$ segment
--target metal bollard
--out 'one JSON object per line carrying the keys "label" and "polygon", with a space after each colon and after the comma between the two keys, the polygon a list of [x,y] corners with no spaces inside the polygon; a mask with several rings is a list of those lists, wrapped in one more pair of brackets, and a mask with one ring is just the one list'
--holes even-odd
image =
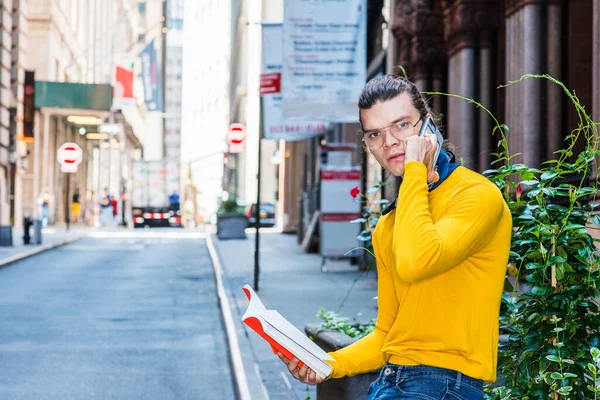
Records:
{"label": "metal bollard", "polygon": [[38,245],[42,243],[42,219],[39,218],[34,220],[34,244],[38,244]]}

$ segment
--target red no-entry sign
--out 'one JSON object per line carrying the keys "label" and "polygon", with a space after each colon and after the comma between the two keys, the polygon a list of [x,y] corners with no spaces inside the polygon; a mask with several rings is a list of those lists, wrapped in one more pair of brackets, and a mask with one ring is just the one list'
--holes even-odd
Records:
{"label": "red no-entry sign", "polygon": [[61,164],[61,168],[62,172],[71,173],[77,172],[78,165],[82,162],[82,150],[76,143],[68,142],[59,147],[57,154],[57,161]]}

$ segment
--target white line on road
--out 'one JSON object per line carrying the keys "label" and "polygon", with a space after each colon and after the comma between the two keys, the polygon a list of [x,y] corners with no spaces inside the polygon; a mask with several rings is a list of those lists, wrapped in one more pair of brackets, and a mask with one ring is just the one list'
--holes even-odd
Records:
{"label": "white line on road", "polygon": [[291,383],[288,378],[286,374],[284,372],[280,372],[280,375],[289,392],[290,395],[296,397],[294,394],[294,392]]}
{"label": "white line on road", "polygon": [[264,397],[266,400],[270,400],[270,397],[267,389],[265,385],[264,386],[264,382],[262,379],[260,371],[260,367],[258,363],[255,363],[254,368],[255,366],[255,371],[256,375],[259,379],[259,382],[264,395]]}
{"label": "white line on road", "polygon": [[229,352],[235,380],[239,396],[239,400],[251,400],[251,395],[249,389],[247,380],[244,369],[243,363],[236,332],[227,294],[223,285],[221,265],[212,240],[211,235],[206,235],[206,242],[212,261],[214,269],[217,286],[217,291],[221,308],[223,320],[225,325],[229,346]]}

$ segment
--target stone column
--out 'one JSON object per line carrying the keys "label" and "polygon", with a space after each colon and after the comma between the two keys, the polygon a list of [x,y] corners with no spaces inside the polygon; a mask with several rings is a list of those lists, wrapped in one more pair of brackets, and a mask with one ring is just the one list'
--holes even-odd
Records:
{"label": "stone column", "polygon": [[[514,112],[515,130],[513,134],[519,145],[518,151],[512,153],[521,153],[521,155],[517,157],[516,161],[520,162],[524,162],[524,143],[523,138],[526,133],[524,132],[523,115],[523,105],[525,101],[525,94],[522,82],[515,85],[515,97],[513,106]],[[525,72],[524,63],[524,17],[523,10],[521,9],[515,13],[515,24],[513,27],[513,33],[515,37],[516,52],[515,56],[515,69],[512,79],[516,80],[523,76]]]}
{"label": "stone column", "polygon": [[[456,149],[456,154],[459,159],[462,157],[462,145],[460,131],[461,127],[457,116],[461,100],[449,96],[447,104],[447,138]],[[453,94],[458,94],[460,86],[460,76],[456,72],[459,64],[458,59],[455,55],[449,58],[448,73],[448,93]]]}
{"label": "stone column", "polygon": [[[497,15],[502,3],[492,0],[458,0],[451,2],[447,2],[447,7],[444,11],[445,23],[445,37],[448,43],[450,62],[448,81],[450,86],[449,92],[466,97],[478,99],[486,89],[491,97],[489,86],[480,87],[476,78],[482,67],[477,61],[482,55],[486,66],[484,71],[487,76],[481,76],[479,82],[490,83],[492,70],[489,38],[485,47],[489,49],[480,54],[480,42],[475,39],[481,36],[483,32],[493,32],[497,25]],[[480,162],[478,143],[478,139],[482,134],[476,118],[477,112],[475,106],[463,100],[455,99],[449,99],[448,119],[449,123],[448,135],[454,143],[466,166],[477,169]]]}
{"label": "stone column", "polygon": [[[526,164],[531,167],[538,167],[541,162],[541,106],[540,108],[542,81],[539,79],[528,79],[522,82],[523,92],[521,114],[523,142],[523,159]],[[541,33],[541,22],[542,6],[539,4],[527,4],[523,10],[524,25],[522,26],[524,38],[523,43],[524,57],[523,57],[525,73],[531,73],[538,74],[542,72],[540,45],[542,40]]]}
{"label": "stone column", "polygon": [[[561,49],[562,37],[562,0],[550,2],[547,11],[547,73],[554,78],[562,80],[562,53]],[[548,81],[546,98],[547,104],[547,113],[546,117],[547,123],[547,139],[546,159],[551,159],[555,151],[564,147],[563,137],[565,136],[562,127],[562,103],[564,96],[562,89],[557,85]],[[593,27],[595,34],[599,30],[595,22]],[[598,39],[594,39],[594,46],[598,46],[600,42]],[[593,88],[598,88],[597,82],[594,82]],[[600,0],[595,0],[595,5],[599,4]],[[598,118],[598,113],[595,113],[595,117]],[[598,65],[596,62],[591,65]]]}
{"label": "stone column", "polygon": [[[435,92],[443,92],[443,84],[444,78],[442,72],[442,68],[440,65],[436,65],[433,69],[432,77],[433,85],[432,90]],[[439,95],[432,98],[431,105],[434,111],[438,113],[442,111],[442,104],[443,98]]]}
{"label": "stone column", "polygon": [[[491,42],[489,32],[485,32],[481,35],[479,44],[480,48],[479,61],[479,90],[478,92],[479,102],[489,109],[491,109],[492,103],[492,93],[494,89],[492,82],[492,73],[493,69],[491,51]],[[479,124],[478,129],[479,142],[478,167],[481,172],[490,168],[490,158],[492,131],[493,127],[491,118],[484,109],[478,109]]]}
{"label": "stone column", "polygon": [[[521,148],[519,139],[520,135],[518,131],[517,120],[517,107],[518,97],[517,86],[510,86],[505,89],[505,108],[506,112],[505,121],[510,130],[506,135],[510,154],[515,154],[521,152]],[[508,12],[505,24],[506,28],[506,81],[517,79],[518,65],[519,61],[517,51],[518,51],[517,40],[517,20],[518,16],[514,13],[510,14]],[[506,11],[511,12],[511,10]]]}
{"label": "stone column", "polygon": [[[458,108],[459,124],[458,128],[461,136],[462,149],[461,150],[464,163],[466,167],[474,168],[477,161],[476,148],[475,123],[476,106],[465,101],[461,101]],[[471,47],[462,49],[457,55],[459,63],[457,71],[460,77],[460,85],[458,94],[468,98],[476,98],[476,68],[475,49]]]}

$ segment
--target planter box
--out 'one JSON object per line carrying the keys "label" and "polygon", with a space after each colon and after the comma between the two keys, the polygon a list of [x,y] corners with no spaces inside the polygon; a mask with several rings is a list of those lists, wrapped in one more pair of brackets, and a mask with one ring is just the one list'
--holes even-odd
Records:
{"label": "planter box", "polygon": [[[373,372],[337,379],[331,379],[322,383],[317,386],[317,400],[352,400],[366,398],[370,384],[378,378],[379,374],[379,370]],[[312,338],[317,345],[327,352],[335,351],[348,346],[358,340],[336,331],[319,331],[318,325],[307,325],[305,328],[305,333]]]}
{"label": "planter box", "polygon": [[245,230],[247,226],[247,219],[245,215],[240,213],[222,213],[217,215],[217,235],[220,240],[231,239],[246,239],[246,235]]}

